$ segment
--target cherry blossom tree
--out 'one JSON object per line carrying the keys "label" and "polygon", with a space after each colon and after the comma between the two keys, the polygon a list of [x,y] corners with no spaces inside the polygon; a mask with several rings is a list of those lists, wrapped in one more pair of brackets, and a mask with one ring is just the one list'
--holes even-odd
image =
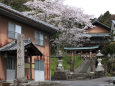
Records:
{"label": "cherry blossom tree", "polygon": [[64,0],[35,0],[33,1],[28,1],[28,2],[24,4],[32,10],[28,12],[22,12],[37,19],[39,19],[56,26],[59,27],[61,35],[60,33],[58,36],[59,37],[56,37],[53,41],[54,44],[57,44],[61,46],[63,45],[64,46],[70,46],[68,45],[75,46],[81,46],[82,43],[90,39],[88,38],[90,37],[85,30],[85,29],[87,26],[91,26],[90,19],[93,17],[86,14],[84,14],[82,9],[74,7],[69,6],[64,4]]}

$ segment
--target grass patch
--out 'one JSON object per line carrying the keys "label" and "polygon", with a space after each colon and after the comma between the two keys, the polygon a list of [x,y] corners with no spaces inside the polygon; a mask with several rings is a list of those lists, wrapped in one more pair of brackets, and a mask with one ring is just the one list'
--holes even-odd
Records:
{"label": "grass patch", "polygon": [[[70,70],[71,56],[64,56],[63,61],[63,66],[65,70]],[[57,65],[58,63],[58,59],[54,57],[52,57],[51,60],[51,73],[52,77],[53,75],[56,70]],[[83,60],[79,57],[81,56],[74,56],[74,68],[77,68],[79,64],[81,64]]]}
{"label": "grass patch", "polygon": [[74,68],[76,69],[83,61],[84,60],[79,57],[81,56],[75,56],[74,59]]}
{"label": "grass patch", "polygon": [[51,60],[51,65],[50,63],[51,71],[51,76],[53,76],[55,71],[56,71],[56,68],[58,63],[58,59],[54,57],[52,57]]}

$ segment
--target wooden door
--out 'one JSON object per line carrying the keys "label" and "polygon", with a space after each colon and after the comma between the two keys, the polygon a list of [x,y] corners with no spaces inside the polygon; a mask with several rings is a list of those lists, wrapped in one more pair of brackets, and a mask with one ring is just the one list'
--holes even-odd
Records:
{"label": "wooden door", "polygon": [[15,61],[15,57],[11,56],[8,56],[7,59],[7,69],[6,74],[7,72],[6,77],[6,81],[14,81],[15,79],[15,64],[16,66]]}
{"label": "wooden door", "polygon": [[44,81],[44,61],[40,60],[35,60],[35,81]]}

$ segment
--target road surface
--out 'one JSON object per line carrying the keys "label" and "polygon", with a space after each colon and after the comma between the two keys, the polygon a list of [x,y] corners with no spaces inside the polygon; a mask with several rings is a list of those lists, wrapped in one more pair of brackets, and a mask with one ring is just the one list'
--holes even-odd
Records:
{"label": "road surface", "polygon": [[111,79],[108,77],[105,78],[101,78],[89,80],[82,80],[68,81],[58,81],[61,83],[53,86],[104,86],[110,83],[108,81]]}

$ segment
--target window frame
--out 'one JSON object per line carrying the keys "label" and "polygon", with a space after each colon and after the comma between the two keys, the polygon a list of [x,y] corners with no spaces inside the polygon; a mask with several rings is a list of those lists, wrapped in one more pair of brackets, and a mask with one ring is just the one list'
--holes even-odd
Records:
{"label": "window frame", "polygon": [[[18,35],[17,37],[16,34],[22,34],[22,30],[22,26],[13,22],[10,22],[9,20],[8,25],[8,38],[13,39],[17,39]],[[16,32],[16,28],[17,30],[16,26],[17,26],[21,27],[21,33]],[[11,24],[14,26],[12,30],[11,32],[11,29],[13,27],[10,27],[10,23]],[[10,36],[12,33],[12,37]]]}
{"label": "window frame", "polygon": [[40,71],[44,71],[44,61],[42,60],[35,59],[34,62],[35,60],[35,65],[34,69]]}
{"label": "window frame", "polygon": [[[44,33],[37,31],[35,31],[34,37],[34,41],[36,45],[44,47],[45,45],[45,38]],[[43,38],[42,36],[43,39],[41,40],[40,36],[41,37],[40,35],[42,34]],[[38,36],[36,36],[37,33]],[[42,45],[41,43],[42,40]],[[38,38],[37,39],[37,37],[38,37]]]}

